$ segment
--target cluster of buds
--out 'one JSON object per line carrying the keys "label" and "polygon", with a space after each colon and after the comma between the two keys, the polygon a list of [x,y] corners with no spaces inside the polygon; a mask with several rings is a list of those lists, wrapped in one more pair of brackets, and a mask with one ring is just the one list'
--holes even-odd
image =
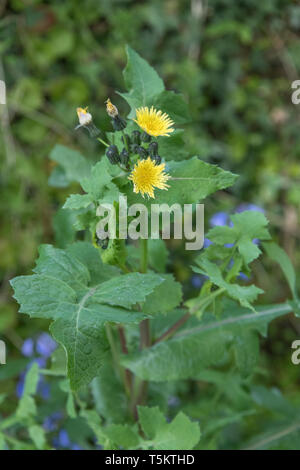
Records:
{"label": "cluster of buds", "polygon": [[[122,132],[122,141],[124,145],[123,149],[120,152],[116,145],[109,145],[106,151],[106,155],[109,161],[113,166],[118,164],[129,170],[130,168],[129,164],[130,156],[138,155],[139,159],[146,159],[149,157],[158,165],[162,162],[158,152],[158,145],[156,141],[152,141],[152,137],[145,132],[141,132],[137,130],[132,131],[130,136],[123,131],[127,125],[126,120],[121,117],[117,108],[108,98],[105,103],[107,113],[111,119],[113,130]],[[85,108],[77,108],[77,112],[79,123],[75,129],[82,127],[87,128],[92,137],[96,137],[101,132],[93,123],[92,115],[88,111],[88,107]],[[97,139],[106,145],[100,138]]]}
{"label": "cluster of buds", "polygon": [[[155,141],[151,141],[151,137],[147,133],[142,133],[138,130],[134,130],[129,137],[125,132],[122,137],[122,141],[124,145],[124,147],[120,153],[116,145],[110,145],[106,151],[106,155],[112,165],[120,164],[126,167],[128,167],[129,160],[131,155],[138,155],[139,159],[147,159],[149,156],[158,166],[161,162],[161,158],[158,152],[158,143]],[[143,146],[147,143],[147,147]]]}
{"label": "cluster of buds", "polygon": [[[157,164],[161,164],[161,158],[158,153],[158,145],[156,141],[151,142],[151,136],[144,132],[142,133],[137,130],[133,130],[130,136],[123,132],[122,140],[124,147],[120,153],[116,145],[110,145],[106,151],[106,155],[112,165],[120,164],[127,168],[130,160],[130,155],[138,155],[140,159],[147,159],[149,156]],[[112,123],[114,130],[123,131],[126,126],[126,121],[120,117],[117,107],[107,98],[106,105],[107,114],[112,118]]]}

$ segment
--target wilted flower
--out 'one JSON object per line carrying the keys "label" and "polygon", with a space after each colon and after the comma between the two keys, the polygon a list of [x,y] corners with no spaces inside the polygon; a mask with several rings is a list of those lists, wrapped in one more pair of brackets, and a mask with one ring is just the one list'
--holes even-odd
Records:
{"label": "wilted flower", "polygon": [[99,130],[93,123],[92,116],[88,111],[88,107],[84,108],[77,107],[77,111],[76,109],[79,121],[79,125],[76,126],[75,129],[76,130],[81,127],[87,128],[91,136],[93,137],[99,134]]}
{"label": "wilted flower", "polygon": [[108,98],[105,103],[106,103],[106,109],[107,113],[112,119],[112,124],[115,131],[121,131],[125,129],[127,125],[126,121],[120,116],[117,107],[111,103],[110,99]]}
{"label": "wilted flower", "polygon": [[108,98],[105,103],[106,105],[106,109],[107,113],[110,117],[114,118],[119,115],[117,107],[114,105],[112,103],[109,98]]}

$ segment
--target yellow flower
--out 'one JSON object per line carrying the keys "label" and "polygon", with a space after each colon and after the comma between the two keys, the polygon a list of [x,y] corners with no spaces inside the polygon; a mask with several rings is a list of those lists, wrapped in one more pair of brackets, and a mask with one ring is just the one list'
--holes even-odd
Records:
{"label": "yellow flower", "polygon": [[135,193],[141,193],[144,198],[144,194],[146,194],[150,197],[154,198],[154,188],[163,189],[167,190],[169,187],[166,183],[170,177],[168,174],[164,173],[165,168],[165,164],[155,165],[155,161],[154,163],[149,156],[146,160],[139,160],[135,166],[129,178],[133,183]]}
{"label": "yellow flower", "polygon": [[148,107],[144,107],[136,109],[136,114],[137,120],[133,120],[148,134],[155,137],[160,136],[169,136],[169,134],[175,130],[171,127],[174,123],[166,113],[162,113],[162,111],[154,109],[153,105],[150,109]]}

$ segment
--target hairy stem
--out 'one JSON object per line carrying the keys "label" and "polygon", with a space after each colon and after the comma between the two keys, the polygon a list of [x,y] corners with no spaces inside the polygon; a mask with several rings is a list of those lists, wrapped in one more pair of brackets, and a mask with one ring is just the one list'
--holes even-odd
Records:
{"label": "hairy stem", "polygon": [[121,366],[120,361],[119,353],[115,343],[114,337],[112,331],[111,325],[108,323],[106,323],[105,327],[108,340],[111,350],[113,359],[115,366],[118,371],[120,377],[123,382],[125,390],[127,396],[130,396],[130,388],[128,387],[128,383],[126,379],[125,369]]}
{"label": "hairy stem", "polygon": [[[119,325],[118,328],[119,335],[122,353],[124,354],[128,354],[128,350],[126,340],[125,332],[123,327]],[[129,369],[125,369],[125,375],[124,379],[126,383],[126,387],[130,392],[131,395],[132,391],[132,374],[130,370]]]}
{"label": "hairy stem", "polygon": [[154,344],[156,344],[162,341],[169,339],[191,316],[190,313],[187,313],[184,315],[175,323],[164,333],[154,341]]}

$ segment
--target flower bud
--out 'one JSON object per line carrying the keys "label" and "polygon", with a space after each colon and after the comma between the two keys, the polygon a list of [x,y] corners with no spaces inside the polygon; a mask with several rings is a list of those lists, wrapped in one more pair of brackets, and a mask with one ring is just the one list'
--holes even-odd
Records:
{"label": "flower bud", "polygon": [[148,147],[148,151],[150,156],[153,157],[157,155],[158,155],[158,146],[157,142],[154,141],[150,143]]}
{"label": "flower bud", "polygon": [[141,143],[141,135],[140,131],[136,130],[134,131],[133,131],[131,135],[131,139],[134,145],[135,144],[140,145]]}
{"label": "flower bud", "polygon": [[129,134],[124,134],[122,137],[122,141],[127,148],[131,147],[130,146],[131,141],[129,136],[127,135]]}
{"label": "flower bud", "polygon": [[127,125],[126,121],[118,115],[112,119],[112,125],[115,131],[120,131],[125,129]]}
{"label": "flower bud", "polygon": [[130,149],[133,154],[137,154],[138,152],[139,145],[135,144],[132,144],[130,147]]}
{"label": "flower bud", "polygon": [[151,136],[149,135],[145,132],[143,132],[141,136],[141,141],[147,143],[151,141]]}
{"label": "flower bud", "polygon": [[121,164],[125,165],[126,166],[128,164],[129,160],[129,154],[128,152],[124,147],[120,154],[120,160]]}
{"label": "flower bud", "polygon": [[153,160],[157,166],[158,165],[161,164],[161,157],[157,154],[158,155],[151,156],[151,160]]}
{"label": "flower bud", "polygon": [[120,158],[117,146],[115,145],[110,145],[106,151],[106,155],[112,165],[118,164],[120,160]]}
{"label": "flower bud", "polygon": [[148,155],[147,151],[142,147],[140,145],[137,149],[137,153],[138,153],[141,159],[147,159]]}

